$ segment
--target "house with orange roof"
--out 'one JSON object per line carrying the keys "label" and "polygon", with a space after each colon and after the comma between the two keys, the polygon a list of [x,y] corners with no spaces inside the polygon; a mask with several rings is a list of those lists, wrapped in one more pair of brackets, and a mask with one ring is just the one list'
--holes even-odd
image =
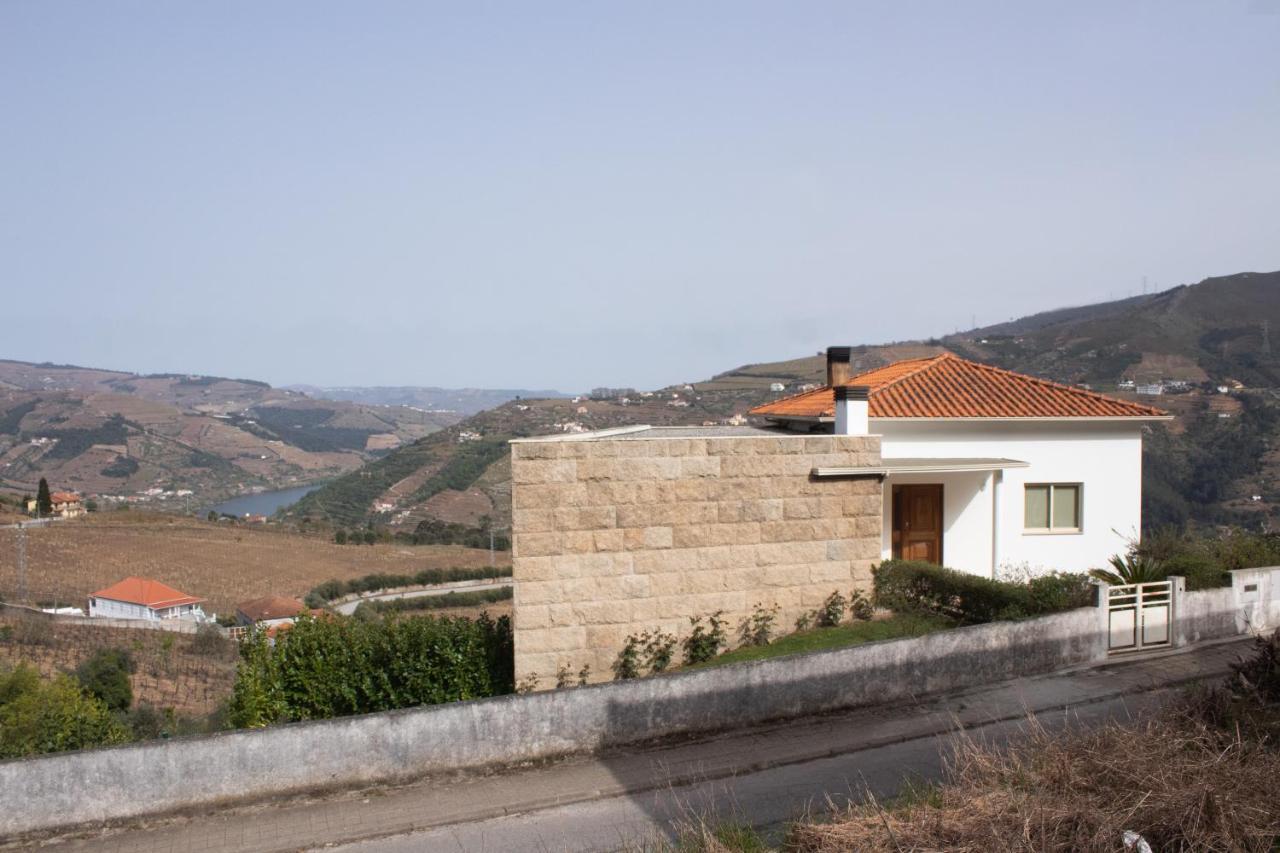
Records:
{"label": "house with orange roof", "polygon": [[[789,432],[879,435],[883,502],[880,557],[924,560],[988,577],[1052,571],[1081,571],[1100,566],[1139,536],[1141,528],[1143,434],[1151,422],[1170,419],[1163,410],[967,360],[950,353],[894,363],[851,376],[849,347],[833,347],[827,350],[827,381],[824,386],[757,406],[748,413],[758,421]],[[853,476],[840,468],[816,467],[816,478]]]}
{"label": "house with orange roof", "polygon": [[111,586],[93,593],[89,598],[89,617],[144,620],[151,621],[182,619],[204,622],[209,620],[200,606],[204,599],[186,594],[156,580],[130,576]]}

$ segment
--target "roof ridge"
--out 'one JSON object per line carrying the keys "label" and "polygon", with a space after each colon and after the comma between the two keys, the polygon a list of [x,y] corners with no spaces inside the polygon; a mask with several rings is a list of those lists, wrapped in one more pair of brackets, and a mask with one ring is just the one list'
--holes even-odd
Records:
{"label": "roof ridge", "polygon": [[1102,400],[1121,405],[1145,410],[1149,413],[1163,415],[1167,413],[1154,407],[1125,400],[1088,389],[1006,369],[1001,367],[967,359],[956,356],[958,360],[985,370],[1017,379],[1027,380],[1037,384],[1069,392],[1075,395],[1093,400]]}
{"label": "roof ridge", "polygon": [[954,358],[959,358],[950,352],[944,352],[937,355],[894,362],[872,371],[864,371],[860,376],[875,372],[875,370],[883,370],[905,362],[917,361],[922,362],[919,366],[900,375],[891,380],[871,389],[870,393],[875,394],[892,387],[907,379],[915,376],[937,364],[941,360],[949,357]]}

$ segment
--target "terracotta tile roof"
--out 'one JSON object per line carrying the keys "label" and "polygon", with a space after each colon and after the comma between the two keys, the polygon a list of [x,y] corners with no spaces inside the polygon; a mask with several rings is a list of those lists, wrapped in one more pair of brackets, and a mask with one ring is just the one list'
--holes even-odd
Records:
{"label": "terracotta tile roof", "polygon": [[91,594],[95,598],[103,598],[142,605],[154,609],[159,609],[200,602],[204,600],[186,594],[155,580],[136,577],[129,577],[109,587]]}
{"label": "terracotta tile roof", "polygon": [[55,492],[50,495],[50,500],[52,504],[71,503],[79,502],[81,498],[79,494],[68,492]]}
{"label": "terracotta tile roof", "polygon": [[[853,377],[848,384],[869,386],[869,417],[874,418],[1148,418],[1167,416],[1162,410],[975,362],[947,353],[938,356],[897,362]],[[830,417],[834,416],[834,393],[828,386],[754,407],[748,414],[783,420]]]}
{"label": "terracotta tile roof", "polygon": [[307,610],[305,604],[297,599],[279,596],[267,596],[242,603],[237,606],[237,611],[253,622],[273,619],[292,618]]}

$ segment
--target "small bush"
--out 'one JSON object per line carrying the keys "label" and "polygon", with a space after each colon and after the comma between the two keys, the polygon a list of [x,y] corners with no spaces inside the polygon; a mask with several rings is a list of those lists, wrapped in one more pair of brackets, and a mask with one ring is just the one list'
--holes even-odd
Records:
{"label": "small bush", "polygon": [[652,674],[664,672],[669,666],[674,656],[674,651],[677,641],[675,636],[656,630],[652,632],[646,632],[640,636],[644,664]]}
{"label": "small bush", "polygon": [[835,591],[828,596],[816,613],[816,624],[820,627],[833,627],[839,625],[843,619],[847,605],[847,601],[841,593]]}
{"label": "small bush", "polygon": [[690,617],[691,633],[682,643],[684,651],[684,664],[700,663],[712,659],[719,653],[726,643],[725,624],[722,611],[716,611],[707,618],[707,626],[702,625],[703,617]]}
{"label": "small bush", "polygon": [[1094,603],[1094,586],[1086,574],[1054,572],[1050,574],[1031,578],[1027,583],[1030,599],[1030,614],[1043,614],[1090,606]]}
{"label": "small bush", "polygon": [[849,611],[852,618],[859,621],[868,621],[872,619],[874,615],[874,606],[864,593],[858,590],[851,591],[849,602]]}
{"label": "small bush", "polygon": [[1188,552],[1176,555],[1165,561],[1164,565],[1169,576],[1180,576],[1185,578],[1187,590],[1191,591],[1217,588],[1231,585],[1231,575],[1223,569],[1221,564],[1211,557],[1200,553]]}
{"label": "small bush", "polygon": [[195,654],[210,657],[217,657],[229,653],[233,647],[231,642],[216,625],[207,623],[199,626],[194,636],[188,645],[188,649]]}
{"label": "small bush", "polygon": [[125,711],[131,706],[133,698],[130,676],[137,668],[128,650],[116,648],[99,649],[76,668],[75,677],[88,694],[98,699],[111,711]]}
{"label": "small bush", "polygon": [[619,652],[612,666],[615,680],[627,680],[639,677],[641,668],[640,657],[642,644],[639,636],[631,635],[626,638],[624,646]]}
{"label": "small bush", "polygon": [[740,639],[744,646],[764,646],[769,644],[772,636],[780,606],[776,604],[768,608],[758,602],[754,607],[751,615],[743,619],[739,628]]}
{"label": "small bush", "polygon": [[874,571],[875,605],[899,612],[920,612],[941,615],[969,625],[1009,618],[1024,617],[1035,612],[1028,587],[955,571],[924,562],[891,560],[879,565]]}

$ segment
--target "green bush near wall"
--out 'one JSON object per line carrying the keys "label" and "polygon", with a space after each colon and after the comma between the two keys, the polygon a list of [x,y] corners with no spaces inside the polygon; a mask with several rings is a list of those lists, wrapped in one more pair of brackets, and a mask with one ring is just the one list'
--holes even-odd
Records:
{"label": "green bush near wall", "polygon": [[319,608],[343,595],[414,586],[427,586],[454,582],[512,577],[512,566],[505,566],[470,568],[447,568],[425,569],[412,575],[380,573],[367,575],[346,581],[330,580],[313,587],[306,595],[305,602],[310,608]]}
{"label": "green bush near wall", "polygon": [[273,645],[261,631],[243,643],[228,720],[233,727],[258,727],[286,721],[322,719],[499,695],[514,691],[511,621],[505,616],[495,620],[483,614],[478,618],[394,618],[383,621],[301,617],[289,631],[279,633]]}
{"label": "green bush near wall", "polygon": [[1087,576],[1057,573],[1037,578],[1025,584],[999,581],[922,562],[891,560],[879,565],[874,571],[874,597],[877,606],[903,613],[911,612],[941,615],[964,624],[976,624],[1006,619],[1018,619],[1092,605],[1093,595]]}

